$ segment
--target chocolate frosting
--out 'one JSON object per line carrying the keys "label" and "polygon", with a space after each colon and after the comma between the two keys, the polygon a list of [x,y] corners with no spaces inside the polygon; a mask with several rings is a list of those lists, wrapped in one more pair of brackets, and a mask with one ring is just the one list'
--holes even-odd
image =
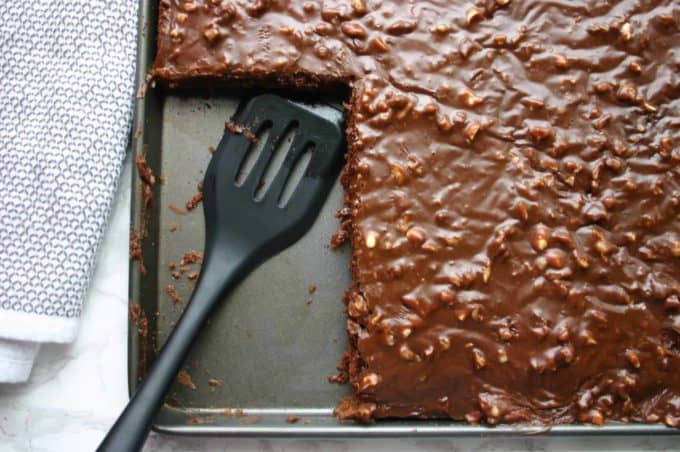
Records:
{"label": "chocolate frosting", "polygon": [[680,191],[680,4],[672,0],[589,0],[383,1],[379,0],[293,1],[162,0],[154,77],[172,84],[195,79],[262,81],[313,88],[328,83],[346,83],[353,91],[348,106],[349,163],[343,179],[347,193],[354,283],[346,295],[350,349],[345,359],[354,395],[340,404],[337,413],[340,418],[447,417],[473,422],[602,423],[609,420],[680,423]]}

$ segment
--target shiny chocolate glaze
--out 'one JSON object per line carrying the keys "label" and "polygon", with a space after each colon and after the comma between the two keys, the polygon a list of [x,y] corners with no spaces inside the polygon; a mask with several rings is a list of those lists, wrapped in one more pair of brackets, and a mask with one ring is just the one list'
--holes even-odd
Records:
{"label": "shiny chocolate glaze", "polygon": [[354,283],[346,295],[350,349],[345,359],[354,394],[335,411],[340,418],[447,417],[473,422],[602,423],[608,420],[680,423],[680,23],[680,4],[673,0],[580,0],[392,1],[370,0],[318,1],[258,1],[162,0],[155,77],[171,84],[201,77],[242,81],[259,80],[311,88],[328,83],[347,83],[353,91],[348,107],[349,164],[343,179],[347,193]]}

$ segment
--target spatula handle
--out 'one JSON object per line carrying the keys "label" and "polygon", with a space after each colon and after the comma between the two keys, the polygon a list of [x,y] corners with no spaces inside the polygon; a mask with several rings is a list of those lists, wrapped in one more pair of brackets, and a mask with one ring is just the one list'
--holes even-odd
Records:
{"label": "spatula handle", "polygon": [[214,307],[230,289],[236,285],[249,271],[242,256],[239,260],[235,255],[233,259],[219,259],[219,263],[214,260],[210,263],[206,261],[202,270],[201,277],[188,305],[156,359],[150,371],[136,391],[125,409],[102,442],[97,450],[103,452],[127,452],[140,450],[147,436],[153,419],[163,401],[166,394],[182,365],[194,340]]}

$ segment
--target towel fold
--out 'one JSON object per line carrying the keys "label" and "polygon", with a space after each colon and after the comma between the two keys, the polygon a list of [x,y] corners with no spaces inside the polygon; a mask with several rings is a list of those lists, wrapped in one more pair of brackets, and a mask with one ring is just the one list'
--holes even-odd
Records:
{"label": "towel fold", "polygon": [[39,343],[34,342],[18,341],[0,340],[0,381],[6,383],[14,383],[26,381],[29,377],[36,356],[39,350]]}
{"label": "towel fold", "polygon": [[75,336],[82,304],[114,193],[127,145],[133,108],[137,14],[137,1],[75,0],[64,2],[35,0],[28,2],[0,2],[0,159],[0,198],[4,204],[0,220],[0,381],[21,381],[27,379],[40,342],[70,342]]}

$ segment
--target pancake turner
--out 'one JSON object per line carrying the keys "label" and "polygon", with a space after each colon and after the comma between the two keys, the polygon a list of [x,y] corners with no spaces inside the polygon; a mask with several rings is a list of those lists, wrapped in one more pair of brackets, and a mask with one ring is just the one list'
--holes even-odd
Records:
{"label": "pancake turner", "polygon": [[[235,134],[226,132],[212,158],[205,175],[203,186],[203,201],[206,230],[204,259],[199,279],[190,301],[147,375],[126,407],[99,447],[99,451],[135,451],[141,449],[153,419],[206,319],[213,309],[235,286],[261,263],[293,244],[307,232],[314,222],[342,166],[344,149],[343,111],[329,105],[294,102],[275,95],[267,94],[255,97],[240,107],[232,122],[258,134],[268,127],[270,132],[251,171],[243,178],[245,162],[257,144],[248,140],[247,133]],[[274,173],[270,184],[263,188],[263,179],[285,137],[292,135],[292,142],[278,170]],[[311,155],[304,170],[300,159],[311,151]]]}

